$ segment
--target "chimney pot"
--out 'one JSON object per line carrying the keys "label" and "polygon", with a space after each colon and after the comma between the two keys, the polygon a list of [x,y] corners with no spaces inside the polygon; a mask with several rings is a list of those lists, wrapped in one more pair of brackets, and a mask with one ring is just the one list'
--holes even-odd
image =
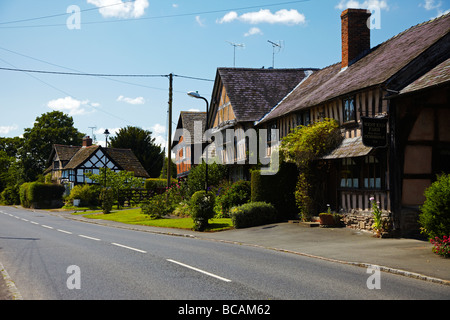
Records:
{"label": "chimney pot", "polygon": [[370,50],[370,29],[368,24],[371,13],[371,10],[361,9],[347,9],[342,12],[341,17],[341,28],[342,50],[342,59],[341,68],[347,67],[366,51]]}

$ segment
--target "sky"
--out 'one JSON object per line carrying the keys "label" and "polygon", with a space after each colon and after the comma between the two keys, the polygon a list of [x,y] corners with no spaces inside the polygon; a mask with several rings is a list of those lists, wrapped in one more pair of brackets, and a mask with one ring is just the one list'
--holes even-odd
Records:
{"label": "sky", "polygon": [[106,128],[113,134],[127,126],[136,126],[150,131],[158,144],[167,147],[168,126],[169,74],[173,74],[173,100],[172,129],[175,130],[180,111],[196,110],[205,112],[205,101],[187,96],[187,92],[193,91],[210,100],[216,72],[218,67],[277,68],[322,68],[341,61],[340,13],[347,8],[369,8],[373,14],[371,22],[371,45],[375,46],[409,28],[450,11],[450,0],[303,0],[299,1],[251,0],[231,0],[225,1],[195,0],[0,0],[0,68],[56,72],[128,76],[95,76],[40,73],[0,69],[0,137],[22,136],[25,128],[31,128],[38,116],[56,109],[73,117],[75,127],[101,144],[105,141],[104,132]]}

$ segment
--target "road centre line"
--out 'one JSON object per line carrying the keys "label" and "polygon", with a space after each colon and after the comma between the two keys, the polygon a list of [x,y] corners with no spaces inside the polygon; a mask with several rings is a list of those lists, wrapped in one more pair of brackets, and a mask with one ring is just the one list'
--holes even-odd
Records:
{"label": "road centre line", "polygon": [[171,259],[167,259],[167,261],[177,264],[182,266],[193,270],[207,275],[218,279],[227,282],[231,282],[231,280],[227,279],[211,273],[205,271],[191,266],[185,264]]}
{"label": "road centre line", "polygon": [[36,225],[39,225],[39,223],[32,221],[29,222]]}
{"label": "road centre line", "polygon": [[110,243],[113,245],[125,248],[139,252],[143,253],[147,253],[146,251],[131,247],[123,245],[116,243]]}
{"label": "road centre line", "polygon": [[101,239],[96,238],[83,235],[79,234],[78,236],[89,239],[97,241],[100,241]]}
{"label": "road centre line", "polygon": [[42,227],[50,229],[55,229],[53,227],[45,225],[41,225]]}
{"label": "road centre line", "polygon": [[57,231],[68,234],[72,234],[72,232],[66,231],[61,229],[57,229]]}

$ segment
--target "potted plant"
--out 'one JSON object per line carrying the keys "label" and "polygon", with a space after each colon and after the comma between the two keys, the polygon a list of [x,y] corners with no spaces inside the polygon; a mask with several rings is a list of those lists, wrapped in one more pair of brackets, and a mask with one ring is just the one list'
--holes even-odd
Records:
{"label": "potted plant", "polygon": [[319,214],[320,224],[322,226],[333,226],[335,225],[335,221],[334,216],[332,213],[328,213],[328,212],[326,213],[321,213]]}

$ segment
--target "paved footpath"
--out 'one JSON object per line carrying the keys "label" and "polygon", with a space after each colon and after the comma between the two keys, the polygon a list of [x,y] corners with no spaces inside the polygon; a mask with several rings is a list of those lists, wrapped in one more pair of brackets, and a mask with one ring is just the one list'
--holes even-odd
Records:
{"label": "paved footpath", "polygon": [[[122,228],[126,228],[146,232],[161,233],[175,236],[192,237],[212,241],[217,241],[247,245],[282,251],[345,264],[351,264],[363,267],[377,265],[383,271],[435,282],[450,285],[450,259],[443,258],[433,253],[431,244],[426,241],[402,238],[392,238],[380,239],[367,232],[343,228],[304,227],[298,224],[285,222],[256,227],[215,232],[198,232],[187,230],[130,225],[105,220],[89,219],[64,212],[48,212],[48,213],[65,217],[65,218]],[[2,276],[0,280],[0,300],[13,298],[20,299],[20,294],[14,291],[14,287],[11,280]]]}

